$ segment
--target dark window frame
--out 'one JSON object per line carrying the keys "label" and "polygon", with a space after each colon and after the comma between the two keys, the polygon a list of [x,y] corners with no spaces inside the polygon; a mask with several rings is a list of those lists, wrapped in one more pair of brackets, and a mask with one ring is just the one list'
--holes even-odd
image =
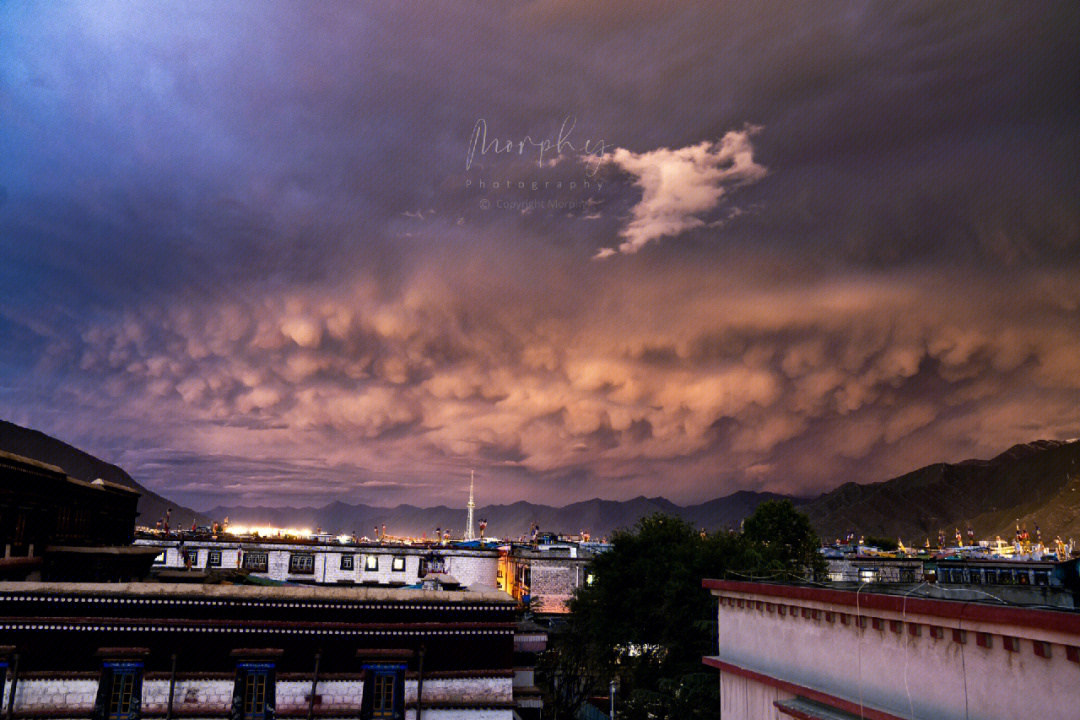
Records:
{"label": "dark window frame", "polygon": [[139,720],[141,712],[143,677],[143,663],[130,661],[108,661],[103,664],[93,716],[96,720]]}
{"label": "dark window frame", "polygon": [[262,662],[242,662],[237,664],[230,720],[274,720],[276,713],[275,709],[276,683],[276,668],[274,663]]}
{"label": "dark window frame", "polygon": [[365,561],[364,568],[365,572],[377,572],[379,568],[379,555],[370,554],[365,556]]}
{"label": "dark window frame", "polygon": [[[243,557],[242,568],[256,572],[268,572],[268,552],[262,551],[253,551],[251,552],[244,552]],[[261,562],[256,561],[261,558]]]}
{"label": "dark window frame", "polygon": [[291,553],[289,560],[289,573],[293,574],[314,575],[314,564],[315,555],[312,553]]}
{"label": "dark window frame", "polygon": [[398,720],[404,717],[404,682],[405,664],[389,663],[377,663],[363,666],[365,677],[364,682],[361,718],[365,720]]}
{"label": "dark window frame", "polygon": [[355,567],[354,555],[350,554],[342,554],[340,557],[340,564],[339,569],[343,571],[353,571]]}
{"label": "dark window frame", "polygon": [[391,572],[406,572],[407,565],[405,556],[395,556],[392,559]]}
{"label": "dark window frame", "polygon": [[206,567],[222,567],[222,560],[223,552],[220,550],[207,550],[207,556]]}

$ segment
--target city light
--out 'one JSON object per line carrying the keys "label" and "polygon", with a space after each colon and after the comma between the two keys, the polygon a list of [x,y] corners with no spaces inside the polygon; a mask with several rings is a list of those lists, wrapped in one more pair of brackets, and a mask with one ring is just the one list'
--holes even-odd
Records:
{"label": "city light", "polygon": [[312,531],[307,528],[300,529],[294,528],[280,528],[272,526],[255,526],[231,525],[225,529],[225,533],[238,536],[252,536],[257,535],[261,537],[283,537],[306,538],[312,536]]}

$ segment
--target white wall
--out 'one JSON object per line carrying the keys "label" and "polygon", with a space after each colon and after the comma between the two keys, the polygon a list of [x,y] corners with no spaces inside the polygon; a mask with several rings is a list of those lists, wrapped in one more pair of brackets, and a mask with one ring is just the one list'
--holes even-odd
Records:
{"label": "white wall", "polygon": [[[1080,664],[1067,660],[1062,641],[1080,644],[1080,638],[1069,639],[1029,628],[968,624],[967,644],[954,643],[951,631],[957,621],[875,610],[872,615],[883,619],[883,630],[874,629],[869,619],[863,629],[855,621],[843,626],[838,615],[831,624],[823,618],[817,620],[754,609],[751,601],[746,609],[719,606],[719,658],[729,663],[856,702],[861,694],[866,704],[897,715],[932,720],[960,720],[964,718],[1079,718],[1075,703],[1080,694]],[[1034,655],[1032,639],[1055,640],[1049,660]],[[975,633],[981,631],[994,633],[991,648],[977,647]],[[1019,653],[1006,650],[1001,635],[1021,637]],[[785,605],[831,609],[827,604],[784,599]],[[929,631],[928,625],[944,626],[944,637],[936,640]],[[920,636],[909,635],[908,623],[920,624]],[[900,634],[891,631],[888,620],[901,620]],[[839,605],[832,610],[854,614],[856,609]],[[775,603],[779,598],[743,596]]]}
{"label": "white wall", "polygon": [[[99,680],[77,680],[20,678],[16,694],[16,710],[71,712],[74,716],[91,713],[97,694]],[[424,684],[424,702],[433,703],[444,701],[459,702],[508,702],[513,700],[513,680],[509,677],[483,678],[426,678]],[[231,705],[234,688],[234,680],[191,680],[177,679],[174,695],[174,716],[181,718],[187,713],[226,712]],[[331,708],[356,709],[362,704],[363,683],[357,680],[328,680],[318,682],[316,692],[320,699],[319,707],[325,710]],[[276,711],[307,710],[311,686],[310,680],[276,680]],[[144,713],[164,713],[167,707],[169,680],[154,679],[143,682],[142,706]],[[425,710],[424,717],[455,717],[479,720],[493,718],[509,718],[508,711]],[[407,679],[405,685],[405,702],[416,702],[417,680]]]}
{"label": "white wall", "polygon": [[791,699],[793,695],[785,693],[774,687],[762,684],[734,674],[720,672],[720,698],[721,702],[720,717],[726,720],[791,720],[788,716],[782,715],[773,702]]}
{"label": "white wall", "polygon": [[[497,587],[498,556],[495,552],[473,553],[448,547],[426,549],[398,547],[362,547],[315,545],[259,545],[255,543],[243,543],[244,554],[255,551],[267,553],[267,573],[257,573],[278,581],[297,580],[331,584],[347,581],[355,583],[376,582],[382,584],[401,583],[412,585],[420,581],[419,570],[421,557],[430,552],[437,552],[445,558],[445,570],[465,586],[480,585]],[[222,551],[221,569],[237,568],[237,550],[242,544],[234,542],[191,541],[184,543],[190,556],[199,553],[192,568],[205,569],[209,550]],[[178,542],[138,539],[135,544],[164,547],[167,561],[154,567],[184,568]],[[315,554],[313,574],[290,574],[289,569],[290,556],[294,553]],[[352,571],[341,569],[341,556],[346,554],[354,555],[354,566]],[[378,571],[367,571],[365,559],[370,555],[378,556]],[[394,557],[405,557],[405,571],[392,570]]]}
{"label": "white wall", "polygon": [[[84,712],[89,713],[93,708],[98,688],[98,680],[28,679],[19,678],[15,694],[15,709],[38,711],[47,709],[77,713]],[[7,707],[5,698],[4,711],[6,712]]]}

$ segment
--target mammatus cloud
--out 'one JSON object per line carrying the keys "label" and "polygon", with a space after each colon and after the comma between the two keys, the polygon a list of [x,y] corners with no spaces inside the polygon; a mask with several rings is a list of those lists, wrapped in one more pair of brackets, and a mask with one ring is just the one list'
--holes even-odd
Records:
{"label": "mammatus cloud", "polygon": [[725,194],[738,185],[756,182],[767,175],[767,169],[755,162],[750,137],[761,129],[757,127],[748,127],[741,131],[730,131],[718,142],[705,142],[677,149],[662,148],[644,153],[635,153],[620,147],[604,159],[605,164],[614,165],[635,177],[634,184],[643,191],[641,199],[633,208],[631,222],[618,233],[624,240],[617,249],[603,248],[594,256],[597,260],[619,253],[635,253],[650,242],[666,237],[673,237],[706,224],[702,216],[719,205]]}
{"label": "mammatus cloud", "polygon": [[[0,91],[6,122],[0,138],[0,416],[44,431],[117,463],[168,497],[203,509],[219,503],[465,502],[470,466],[485,478],[484,502],[657,495],[694,502],[744,488],[813,493],[846,481],[881,480],[930,462],[988,456],[1015,442],[1076,436],[1080,423],[1080,188],[1075,81],[1080,15],[1076,1],[900,4],[842,2],[827,14],[810,3],[517,3],[499,8],[403,2],[252,6],[180,3],[0,3]],[[607,138],[622,148],[603,169],[604,185],[578,196],[587,213],[501,211],[495,203],[550,199],[518,185],[580,172],[575,163],[490,155],[464,176],[461,161],[469,131],[481,114],[515,137],[549,131],[570,113],[581,116],[584,137]],[[463,181],[481,177],[515,184],[484,210]],[[622,262],[586,262],[639,248],[649,248]],[[696,242],[722,225],[724,243]],[[749,118],[769,129],[736,131]]]}
{"label": "mammatus cloud", "polygon": [[[1070,329],[1080,297],[1064,276],[1016,277],[1011,298],[987,305],[956,292],[947,276],[881,279],[872,286],[851,277],[822,278],[786,289],[752,280],[746,268],[648,270],[653,284],[643,292],[639,279],[603,277],[589,288],[566,288],[560,299],[541,307],[529,291],[510,284],[486,285],[488,260],[473,259],[474,277],[448,281],[421,270],[396,287],[363,277],[332,288],[295,288],[278,298],[272,288],[248,286],[242,300],[215,299],[127,312],[93,322],[76,334],[52,327],[41,361],[41,375],[65,378],[57,395],[26,397],[14,420],[48,428],[46,407],[66,404],[60,437],[117,436],[124,468],[153,487],[200,507],[245,500],[348,497],[353,501],[416,502],[420,486],[428,503],[456,502],[454,478],[473,465],[488,477],[487,498],[508,501],[556,486],[569,501],[591,496],[663,492],[676,501],[699,500],[743,487],[806,493],[856,477],[879,480],[930,462],[988,455],[1018,441],[1076,435],[1080,341]],[[556,484],[562,477],[591,478],[567,488]],[[678,289],[682,304],[657,301]],[[617,323],[604,310],[623,308]]]}

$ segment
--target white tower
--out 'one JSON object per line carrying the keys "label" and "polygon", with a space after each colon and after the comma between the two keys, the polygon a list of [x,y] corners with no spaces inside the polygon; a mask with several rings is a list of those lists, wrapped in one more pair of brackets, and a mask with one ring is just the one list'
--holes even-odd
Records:
{"label": "white tower", "polygon": [[470,494],[468,503],[467,524],[464,535],[464,541],[471,541],[475,539],[473,530],[474,522],[474,510],[475,506],[474,497],[474,472],[470,470]]}

